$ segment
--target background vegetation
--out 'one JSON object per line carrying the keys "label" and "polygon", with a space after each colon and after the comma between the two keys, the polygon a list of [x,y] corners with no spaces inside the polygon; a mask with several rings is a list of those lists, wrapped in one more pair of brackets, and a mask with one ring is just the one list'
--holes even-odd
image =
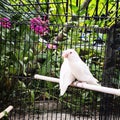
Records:
{"label": "background vegetation", "polygon": [[[75,0],[48,0],[50,1],[44,0],[37,1],[35,0],[9,0],[5,1],[1,0],[0,3],[0,15],[1,19],[0,20],[6,24],[9,22],[9,27],[4,27],[1,23],[0,30],[0,66],[0,75],[1,73],[0,82],[0,93],[2,93],[0,96],[1,102],[10,100],[13,98],[19,98],[17,102],[23,101],[25,104],[39,99],[55,99],[64,100],[68,107],[76,102],[75,96],[73,94],[74,102],[70,103],[71,92],[68,92],[63,98],[59,98],[59,89],[58,85],[49,82],[37,81],[33,80],[33,77],[36,73],[49,76],[59,77],[60,68],[62,61],[61,54],[64,49],[69,48],[75,48],[83,60],[87,63],[91,70],[94,76],[100,81],[102,80],[102,73],[105,54],[104,55],[105,48],[105,44],[107,37],[106,31],[104,32],[105,28],[108,28],[114,24],[116,20],[116,13],[120,14],[117,8],[116,10],[116,2],[113,0],[109,0],[109,4],[107,0],[99,0],[99,2],[95,0],[91,0],[88,6],[83,8],[84,0],[80,0],[77,4]],[[81,100],[83,104],[88,103],[89,105],[94,101],[92,100],[97,98],[93,92],[87,92],[83,90],[81,96]],[[31,30],[31,19],[40,17],[39,18],[42,20],[32,24],[38,24],[38,28],[42,26],[42,33],[40,30],[36,32],[37,25]],[[8,21],[3,21],[3,18],[8,18]],[[24,96],[21,100],[18,96]],[[58,42],[56,39],[58,35],[59,37]],[[68,98],[66,103],[65,98]],[[44,30],[45,26],[47,30]]]}

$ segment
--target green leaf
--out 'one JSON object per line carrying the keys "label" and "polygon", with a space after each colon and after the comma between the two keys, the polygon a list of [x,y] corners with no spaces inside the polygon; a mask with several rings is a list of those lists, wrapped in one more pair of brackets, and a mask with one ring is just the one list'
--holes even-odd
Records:
{"label": "green leaf", "polygon": [[34,102],[35,98],[34,90],[30,90],[31,100],[31,102]]}
{"label": "green leaf", "polygon": [[22,88],[26,88],[26,87],[25,83],[19,80],[18,81],[18,87]]}

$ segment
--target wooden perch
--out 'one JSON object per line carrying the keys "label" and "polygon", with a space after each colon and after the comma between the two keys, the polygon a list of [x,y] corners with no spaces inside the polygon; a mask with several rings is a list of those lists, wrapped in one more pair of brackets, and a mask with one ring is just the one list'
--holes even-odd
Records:
{"label": "wooden perch", "polygon": [[[95,91],[106,93],[115,95],[120,96],[120,89],[111,88],[107,87],[99,86],[89,84],[85,84],[84,82],[84,84],[77,81],[73,82],[70,86],[79,87],[77,88],[82,88]],[[59,83],[59,79],[57,78],[44,76],[36,74],[34,76],[35,79],[38,79],[52,82]]]}
{"label": "wooden perch", "polygon": [[0,112],[0,119],[7,115],[13,108],[14,107],[10,105],[10,106],[7,107],[4,111]]}

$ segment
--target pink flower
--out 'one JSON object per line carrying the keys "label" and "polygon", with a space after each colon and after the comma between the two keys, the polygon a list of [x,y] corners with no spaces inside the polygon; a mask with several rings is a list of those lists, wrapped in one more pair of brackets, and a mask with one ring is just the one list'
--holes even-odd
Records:
{"label": "pink flower", "polygon": [[11,23],[9,18],[3,17],[5,18],[0,18],[0,26],[4,27],[5,28],[11,28]]}
{"label": "pink flower", "polygon": [[48,22],[49,22],[47,18],[46,20],[46,15],[43,20],[39,17],[36,17],[30,20],[30,28],[35,31],[36,34],[40,34],[42,36],[46,35],[48,32]]}
{"label": "pink flower", "polygon": [[47,44],[47,48],[52,49],[57,49],[57,46],[53,44],[49,44],[51,43]]}

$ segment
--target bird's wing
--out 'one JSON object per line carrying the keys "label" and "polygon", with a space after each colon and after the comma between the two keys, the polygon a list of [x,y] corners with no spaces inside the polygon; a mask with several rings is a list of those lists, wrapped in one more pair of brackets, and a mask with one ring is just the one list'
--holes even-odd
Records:
{"label": "bird's wing", "polygon": [[68,61],[66,60],[65,59],[61,67],[60,72],[60,79],[59,83],[60,87],[60,96],[62,96],[66,91],[68,87],[75,79],[72,73],[68,64]]}
{"label": "bird's wing", "polygon": [[89,68],[84,62],[80,60],[76,60],[76,62],[72,63],[74,62],[69,62],[71,70],[72,70],[72,72],[77,80],[86,82],[90,84],[97,84],[98,80],[95,78],[93,76],[89,69]]}

